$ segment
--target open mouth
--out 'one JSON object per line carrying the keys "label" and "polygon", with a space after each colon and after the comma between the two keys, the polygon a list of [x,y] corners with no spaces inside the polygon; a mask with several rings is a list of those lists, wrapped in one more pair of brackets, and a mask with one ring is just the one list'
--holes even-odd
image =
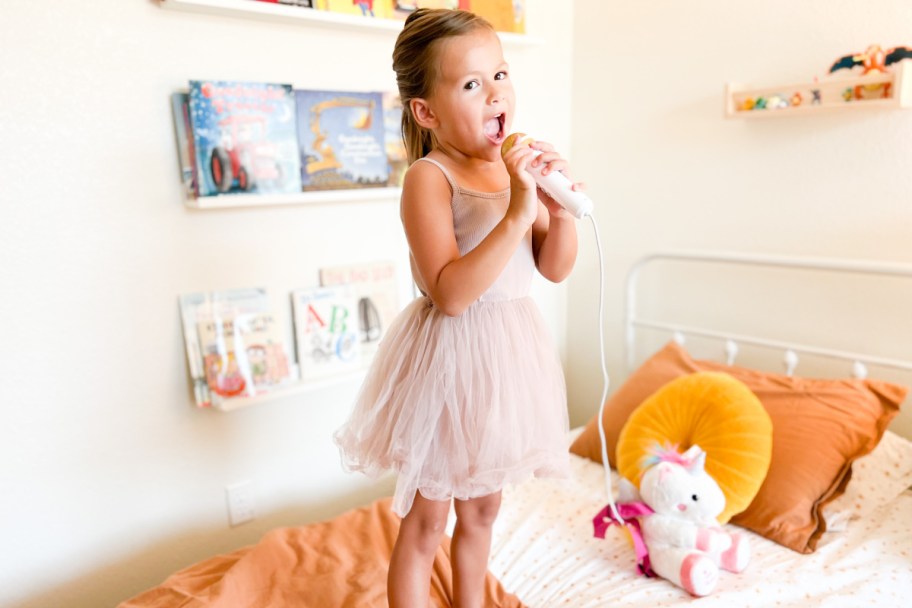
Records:
{"label": "open mouth", "polygon": [[505,114],[501,113],[487,120],[484,125],[484,134],[494,144],[499,145],[504,141],[505,137],[504,127],[505,121]]}

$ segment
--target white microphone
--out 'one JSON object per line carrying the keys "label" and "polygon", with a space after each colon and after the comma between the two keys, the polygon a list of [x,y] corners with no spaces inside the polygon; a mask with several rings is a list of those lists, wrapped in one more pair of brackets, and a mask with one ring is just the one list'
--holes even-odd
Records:
{"label": "white microphone", "polygon": [[[536,183],[540,188],[569,212],[579,220],[591,214],[594,206],[592,200],[582,192],[573,190],[571,181],[559,171],[552,171],[545,175],[541,175],[545,164],[535,167],[527,166],[527,170],[533,177]],[[516,132],[508,136],[503,143],[501,149],[502,156],[516,145],[529,145],[535,140],[523,133]],[[535,157],[543,153],[538,150],[533,150]]]}

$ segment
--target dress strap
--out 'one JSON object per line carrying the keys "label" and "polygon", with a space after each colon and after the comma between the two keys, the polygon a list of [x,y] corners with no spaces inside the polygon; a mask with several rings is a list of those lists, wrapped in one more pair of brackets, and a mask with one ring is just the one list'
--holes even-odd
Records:
{"label": "dress strap", "polygon": [[450,186],[453,193],[456,194],[460,189],[454,178],[451,175],[444,165],[437,161],[426,157],[423,157],[418,159],[419,160],[415,162],[422,161],[426,161],[431,163],[438,167],[441,171],[447,180]]}

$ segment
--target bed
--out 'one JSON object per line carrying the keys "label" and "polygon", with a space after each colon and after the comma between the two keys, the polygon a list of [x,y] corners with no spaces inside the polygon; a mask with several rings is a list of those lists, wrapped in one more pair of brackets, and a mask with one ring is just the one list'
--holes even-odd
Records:
{"label": "bed", "polygon": [[[844,275],[903,284],[884,288],[906,296],[912,268],[897,265],[704,253],[665,253],[647,256],[632,267],[627,286],[626,346],[631,373],[606,403],[604,419],[612,448],[632,410],[669,379],[700,370],[720,370],[744,381],[759,397],[773,422],[773,452],[768,474],[750,507],[726,525],[749,536],[753,559],[743,574],[723,573],[713,594],[698,600],[701,606],[901,606],[912,596],[912,416],[898,414],[912,373],[912,361],[862,353],[850,348],[812,345],[743,333],[729,327],[704,328],[680,299],[665,307],[636,301],[651,285],[703,279],[680,276],[680,265],[692,265],[712,280],[745,291],[723,273],[723,266],[743,275],[745,269],[801,277],[785,280],[790,291],[807,282],[808,273],[822,274],[816,285],[845,286]],[[606,504],[605,474],[594,439],[597,429],[595,417],[570,435],[572,476],[566,480],[533,480],[505,489],[500,515],[495,525],[486,591],[487,605],[501,607],[682,606],[695,599],[665,580],[640,576],[626,533],[613,527],[603,540],[593,535],[593,518]],[[297,606],[385,606],[385,574],[398,524],[385,498],[325,522],[270,532],[257,544],[228,555],[214,557],[177,572],[156,587],[122,603],[121,608]],[[431,589],[432,605],[451,606],[448,538],[436,555]],[[741,361],[754,348],[780,360],[786,373],[765,371]],[[712,342],[723,360],[699,359],[698,352]],[[652,316],[682,313],[683,319],[658,321]],[[724,313],[703,316],[727,324]],[[908,325],[908,310],[897,317]],[[612,471],[613,488],[618,486],[617,472]],[[890,380],[872,379],[874,371]],[[775,316],[764,303],[765,315]]]}

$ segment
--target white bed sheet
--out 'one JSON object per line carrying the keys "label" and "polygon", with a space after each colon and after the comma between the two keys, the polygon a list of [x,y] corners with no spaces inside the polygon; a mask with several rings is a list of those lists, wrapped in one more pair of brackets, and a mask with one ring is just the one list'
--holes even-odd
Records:
{"label": "white bed sheet", "polygon": [[[602,608],[606,606],[677,606],[692,603],[692,596],[663,579],[638,576],[633,550],[624,533],[612,526],[604,540],[593,537],[592,518],[606,504],[604,474],[601,465],[571,454],[572,478],[565,480],[533,480],[504,490],[502,507],[494,529],[490,568],[507,589],[531,607]],[[753,559],[745,572],[738,574],[723,572],[714,594],[699,600],[699,608],[773,606],[906,606],[912,597],[912,491],[907,490],[896,500],[874,512],[869,518],[852,522],[847,531],[825,535],[814,554],[802,555],[735,526],[729,528],[749,535]]]}

